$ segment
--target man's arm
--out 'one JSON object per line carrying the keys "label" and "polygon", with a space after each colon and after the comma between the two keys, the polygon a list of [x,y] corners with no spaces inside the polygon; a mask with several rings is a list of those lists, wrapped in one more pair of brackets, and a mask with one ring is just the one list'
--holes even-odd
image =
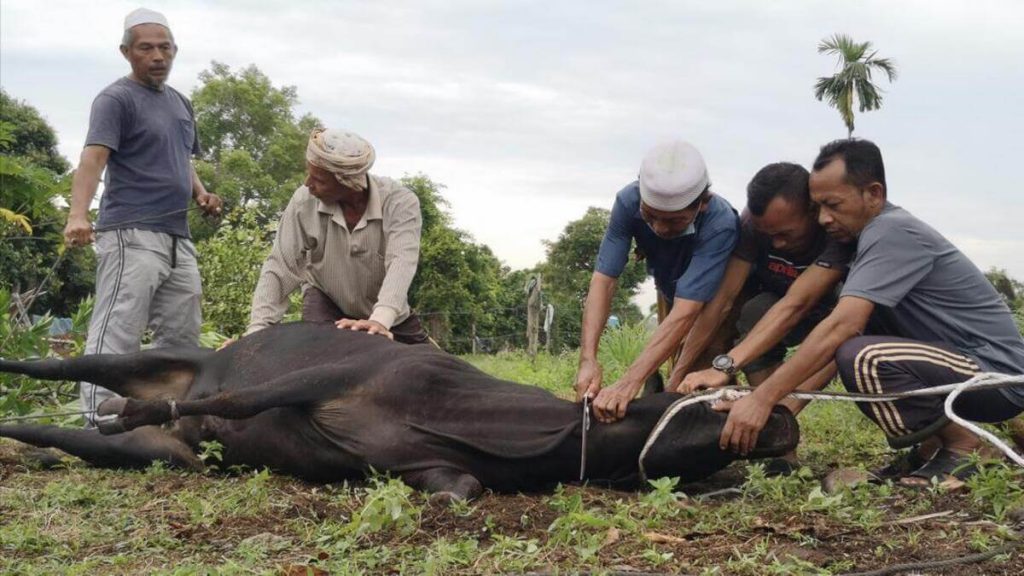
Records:
{"label": "man's arm", "polygon": [[296,199],[294,195],[281,217],[277,233],[271,251],[263,265],[253,297],[249,324],[245,332],[247,335],[280,321],[288,307],[288,296],[300,286],[302,273],[298,265],[303,243],[299,224]]}
{"label": "man's arm", "polygon": [[739,294],[750,273],[752,265],[749,261],[733,256],[729,261],[720,287],[714,298],[703,308],[686,337],[680,357],[670,376],[666,391],[675,391],[684,378],[690,371],[697,360],[704,352],[725,319],[729,314],[736,298]]}
{"label": "man's arm", "polygon": [[109,159],[110,149],[101,145],[90,145],[84,147],[80,157],[80,161],[72,180],[71,202],[68,219],[64,232],[66,245],[70,247],[87,245],[94,241],[94,234],[88,217],[90,205],[95,196],[102,173]]}
{"label": "man's arm", "polygon": [[720,438],[720,447],[745,455],[751,451],[756,444],[757,438],[773,407],[790,392],[813,376],[832,361],[838,348],[845,342],[861,333],[868,322],[875,305],[871,301],[855,296],[846,296],[841,298],[833,312],[814,329],[797,350],[796,354],[755,390],[750,394],[738,400],[730,406],[726,402],[715,406],[716,410],[730,412]]}
{"label": "man's arm", "polygon": [[645,381],[669,356],[678,345],[683,336],[689,332],[705,303],[681,298],[675,298],[671,312],[658,327],[640,355],[630,366],[620,379],[611,387],[601,390],[594,402],[594,414],[601,422],[613,422],[624,417],[628,403],[636,396]]}
{"label": "man's arm", "polygon": [[192,183],[192,197],[197,204],[202,207],[205,213],[215,217],[220,214],[222,209],[222,200],[218,195],[207,192],[196,171],[194,166],[190,166]]}
{"label": "man's arm", "polygon": [[601,389],[602,370],[597,358],[599,341],[610,312],[611,302],[617,286],[617,278],[595,271],[592,276],[584,309],[581,330],[579,366],[577,375],[576,388],[577,402],[585,396],[595,397]]}
{"label": "man's arm", "polygon": [[410,191],[408,200],[394,207],[393,214],[384,213],[384,218],[389,218],[385,262],[386,272],[373,309],[368,321],[377,324],[386,332],[390,330],[398,316],[407,306],[409,289],[417,269],[420,249],[421,231],[421,214],[417,198]]}
{"label": "man's arm", "polygon": [[[761,356],[783,339],[817,304],[827,294],[833,290],[843,276],[844,271],[825,268],[817,265],[812,265],[797,278],[787,291],[784,297],[773,305],[757,323],[747,336],[727,354],[733,358],[737,371]],[[728,375],[713,369],[708,369],[687,376],[680,391],[688,393],[701,388],[712,388],[726,385],[729,379]]]}

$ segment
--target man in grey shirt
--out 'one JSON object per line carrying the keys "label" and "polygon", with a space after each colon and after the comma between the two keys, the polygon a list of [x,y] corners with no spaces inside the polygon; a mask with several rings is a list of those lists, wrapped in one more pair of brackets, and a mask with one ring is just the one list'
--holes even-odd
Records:
{"label": "man in grey shirt", "polygon": [[[140,8],[126,16],[121,51],[133,71],[104,89],[93,102],[87,139],[72,184],[72,200],[64,237],[68,247],[84,246],[96,241],[98,257],[96,295],[85,354],[138,352],[144,330],[153,329],[154,346],[197,345],[200,327],[200,278],[186,217],[190,198],[211,214],[219,214],[222,201],[206,191],[195,173],[190,157],[200,151],[190,102],[166,83],[177,48],[164,15]],[[114,393],[84,381],[79,387],[83,410],[91,410]],[[105,167],[106,171],[96,234],[90,225],[88,211]],[[86,420],[89,427],[96,422],[91,416]]]}
{"label": "man in grey shirt", "polygon": [[[901,208],[888,202],[882,156],[876,145],[863,139],[839,140],[822,147],[809,182],[811,197],[820,206],[819,221],[834,239],[858,245],[837,307],[807,338],[792,359],[752,393],[730,405],[715,408],[731,411],[720,440],[721,446],[745,454],[752,449],[772,407],[799,384],[835,358],[844,385],[851,391],[870,394],[896,393],[963,381],[982,371],[1024,375],[1024,343],[1007,306],[981,272],[942,235]],[[946,481],[967,459],[967,455],[980,447],[980,439],[962,427],[943,419],[943,396],[927,397],[858,405],[885,432],[894,447],[924,441],[916,454],[924,463],[900,481],[907,486],[928,486],[932,477]],[[1024,386],[964,393],[954,404],[955,413],[973,421],[998,422],[1012,418],[1024,410]],[[880,318],[885,336],[862,336],[872,314]]]}

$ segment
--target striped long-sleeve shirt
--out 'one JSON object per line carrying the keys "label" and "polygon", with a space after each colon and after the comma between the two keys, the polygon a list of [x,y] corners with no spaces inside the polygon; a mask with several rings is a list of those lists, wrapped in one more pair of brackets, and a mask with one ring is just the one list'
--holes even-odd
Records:
{"label": "striped long-sleeve shirt", "polygon": [[248,334],[280,321],[288,307],[288,296],[300,287],[313,286],[325,293],[348,317],[375,320],[388,329],[409,317],[408,291],[418,265],[421,222],[418,197],[395,180],[369,175],[369,197],[365,213],[353,229],[349,231],[340,205],[324,203],[311,195],[304,185],[296,191],[282,215],[271,253],[263,266],[253,299]]}

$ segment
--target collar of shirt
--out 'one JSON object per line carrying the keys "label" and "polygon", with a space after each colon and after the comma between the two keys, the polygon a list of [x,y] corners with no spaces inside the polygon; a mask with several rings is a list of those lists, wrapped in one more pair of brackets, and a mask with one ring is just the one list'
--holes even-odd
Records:
{"label": "collar of shirt", "polygon": [[[372,176],[368,176],[369,190],[369,196],[366,209],[360,220],[352,230],[354,232],[366,227],[370,220],[383,220],[382,209],[382,201],[379,186]],[[347,229],[347,226],[342,208],[339,203],[326,204],[317,198],[317,212],[330,214],[333,222]]]}

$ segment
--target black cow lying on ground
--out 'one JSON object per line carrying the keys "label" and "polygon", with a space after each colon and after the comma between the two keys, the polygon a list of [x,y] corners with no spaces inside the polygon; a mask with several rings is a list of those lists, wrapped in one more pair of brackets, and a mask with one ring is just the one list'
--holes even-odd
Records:
{"label": "black cow lying on ground", "polygon": [[[265,467],[314,481],[333,481],[363,477],[372,469],[394,473],[414,488],[452,498],[473,498],[485,488],[501,491],[532,491],[579,479],[583,436],[582,407],[539,388],[496,379],[453,356],[426,345],[399,345],[379,336],[336,329],[332,326],[297,323],[268,328],[219,351],[203,349],[160,349],[125,355],[95,355],[66,360],[0,361],[0,370],[51,380],[87,380],[126,396],[102,403],[100,411],[118,417],[92,430],[33,425],[0,425],[0,435],[38,446],[56,447],[96,465],[114,467],[143,467],[158,459],[180,467],[202,468],[196,453],[201,441],[220,441],[224,465]],[[631,402],[626,420],[607,425],[594,421],[586,435],[586,480],[624,487],[638,485],[638,458],[656,423],[663,431],[645,452],[644,469],[649,477],[680,476],[685,482],[703,478],[731,463],[736,456],[718,449],[718,438],[726,417],[702,403],[689,406],[659,424],[662,414],[681,396],[665,392]],[[794,448],[799,434],[794,416],[778,407],[761,436],[754,457],[778,456]]]}

